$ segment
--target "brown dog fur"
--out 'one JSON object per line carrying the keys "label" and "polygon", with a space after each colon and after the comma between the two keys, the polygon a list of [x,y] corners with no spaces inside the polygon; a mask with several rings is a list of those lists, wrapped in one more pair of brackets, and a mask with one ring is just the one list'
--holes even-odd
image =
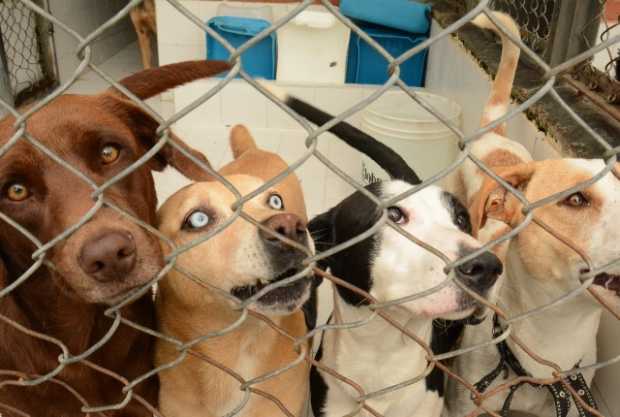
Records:
{"label": "brown dog fur", "polygon": [[[162,252],[157,238],[109,207],[104,206],[85,224],[47,252],[45,259],[56,267],[43,266],[0,300],[0,369],[33,376],[45,374],[56,368],[61,351],[56,344],[30,336],[9,323],[6,318],[62,342],[73,355],[80,354],[102,339],[112,324],[112,320],[103,314],[108,305],[131,289],[146,284],[163,265]],[[155,143],[159,123],[114,88],[93,96],[62,95],[28,118],[26,131],[39,142],[97,184],[101,184],[120,172],[148,151]],[[94,204],[91,186],[22,138],[0,158],[0,212],[22,225],[37,239],[46,243],[80,220]],[[156,198],[152,172],[172,165],[190,178],[202,180],[210,177],[170,145],[165,145],[157,155],[105,191],[105,199],[146,223],[155,224]],[[105,283],[95,280],[79,267],[80,247],[105,230],[120,230],[133,236],[138,259],[137,266],[123,280]],[[13,417],[20,415],[9,410],[9,406],[35,417],[83,417],[80,401],[59,383],[47,382],[34,387],[4,386],[0,394],[0,414]],[[153,342],[151,337],[122,323],[113,336],[87,359],[131,381],[152,369]],[[177,64],[135,74],[121,81],[122,85],[140,98],[144,99],[186,82],[212,75],[228,68],[227,63],[198,61]],[[66,366],[54,379],[74,388],[91,406],[115,404],[123,400],[122,383],[78,363]],[[29,239],[4,220],[0,220],[0,288],[5,289],[33,265],[32,255],[36,247]],[[149,294],[122,309],[122,318],[153,328],[155,323],[154,307]],[[154,405],[157,401],[158,379],[151,378],[134,388],[134,392]],[[133,399],[124,410],[105,412],[109,416],[149,416],[150,412]],[[14,117],[0,119],[0,146],[5,145],[14,134]],[[100,160],[102,147],[111,142],[118,146],[119,158],[106,166]],[[7,191],[12,183],[20,183],[29,190],[28,198],[18,202],[9,198]],[[208,166],[207,158],[176,139],[177,143]],[[17,375],[0,373],[0,381],[16,380]]]}
{"label": "brown dog fur", "polygon": [[[161,381],[160,402],[162,412],[170,416],[216,416],[230,411],[241,402],[244,393],[239,390],[239,382],[221,370],[190,354],[181,364],[160,374]],[[233,310],[229,301],[214,290],[197,283],[173,270],[161,283],[157,304],[159,323],[163,332],[184,341],[190,341],[202,335],[225,328],[238,320],[239,311]],[[295,361],[298,357],[293,342],[253,316],[249,317],[235,330],[196,345],[195,349],[199,356],[205,356],[229,368],[247,380],[281,368]],[[234,257],[229,255],[234,248],[256,231],[256,227],[241,219],[237,219],[223,231],[206,242],[179,256],[177,263],[197,277],[218,288],[226,288],[233,275],[230,265]],[[248,131],[243,126],[235,126],[231,134],[231,144],[235,159],[219,171],[244,194],[252,191],[287,168],[287,164],[276,154],[258,149]],[[235,197],[219,182],[206,182],[187,187],[167,201],[160,211],[160,230],[174,241],[176,245],[183,245],[198,237],[195,233],[188,235],[179,232],[179,222],[190,207],[208,198],[211,206],[216,206],[216,212],[229,211]],[[301,416],[307,393],[308,367],[305,361],[276,377],[252,386],[278,398],[286,409],[297,416]],[[294,213],[305,222],[307,218],[302,191],[297,177],[293,174],[271,188],[283,198],[286,212]],[[307,333],[303,313],[298,310],[290,314],[270,317],[278,326],[294,338]],[[279,416],[284,414],[274,403],[253,393],[250,400],[245,406],[242,416]],[[274,214],[273,210],[263,207],[263,194],[245,204],[244,211],[260,222]],[[161,341],[156,346],[156,365],[162,365],[175,360],[179,353],[172,344]]]}

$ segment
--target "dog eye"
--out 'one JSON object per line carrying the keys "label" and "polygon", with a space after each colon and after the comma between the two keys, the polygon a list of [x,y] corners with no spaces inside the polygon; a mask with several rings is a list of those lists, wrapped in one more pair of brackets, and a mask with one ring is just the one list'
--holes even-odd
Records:
{"label": "dog eye", "polygon": [[563,204],[572,207],[577,208],[584,207],[590,204],[589,203],[589,202],[585,196],[580,192],[575,192],[577,193],[572,194],[565,199],[562,203]]}
{"label": "dog eye", "polygon": [[113,163],[119,158],[120,154],[120,146],[113,144],[109,144],[104,146],[101,150],[100,154],[102,162],[107,165]]}
{"label": "dog eye", "polygon": [[406,216],[400,208],[394,206],[388,208],[388,218],[392,221],[397,224],[404,224],[408,221],[407,220]]}
{"label": "dog eye", "polygon": [[277,194],[271,194],[268,199],[268,203],[270,207],[276,210],[283,210],[284,208],[284,204],[281,196]]}
{"label": "dog eye", "polygon": [[455,222],[459,229],[466,231],[470,231],[470,223],[468,215],[464,213],[460,213],[456,215]]}
{"label": "dog eye", "polygon": [[184,228],[195,229],[200,229],[205,227],[210,223],[210,218],[208,214],[203,211],[197,210],[190,214],[187,218],[184,224]]}
{"label": "dog eye", "polygon": [[28,188],[24,185],[20,183],[14,183],[9,185],[9,186],[6,190],[6,197],[10,200],[16,202],[20,202],[26,200],[30,196],[30,192]]}

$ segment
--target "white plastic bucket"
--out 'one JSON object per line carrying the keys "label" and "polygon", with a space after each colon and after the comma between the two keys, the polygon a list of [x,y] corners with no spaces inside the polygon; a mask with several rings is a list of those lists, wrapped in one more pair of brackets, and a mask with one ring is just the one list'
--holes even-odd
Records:
{"label": "white plastic bucket", "polygon": [[[368,107],[362,116],[361,129],[378,140],[382,142],[400,154],[422,179],[428,178],[453,163],[458,155],[457,136],[438,119],[401,91],[390,91]],[[461,128],[461,109],[459,105],[443,97],[421,91],[416,90],[423,100],[435,109],[446,119],[456,127]],[[361,164],[361,179],[366,183],[389,178],[386,172],[377,164],[363,154]]]}
{"label": "white plastic bucket", "polygon": [[[449,131],[447,127],[433,115],[402,91],[393,90],[387,92],[365,109],[364,116],[365,120],[376,125],[394,129],[416,132],[439,129]],[[444,97],[417,89],[411,90],[426,103],[441,114],[445,119],[455,125],[460,126],[461,109],[458,104]]]}

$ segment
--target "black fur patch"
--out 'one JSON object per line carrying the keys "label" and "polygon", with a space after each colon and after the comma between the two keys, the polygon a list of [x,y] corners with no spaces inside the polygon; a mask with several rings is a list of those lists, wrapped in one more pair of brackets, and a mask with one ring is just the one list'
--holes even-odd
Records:
{"label": "black fur patch", "polygon": [[[456,348],[461,335],[464,328],[464,324],[459,322],[438,319],[433,321],[433,326],[431,342],[431,350],[437,355],[449,352]],[[443,371],[435,367],[425,380],[427,390],[432,391],[436,391],[440,397],[444,397],[445,387],[445,376]]]}
{"label": "black fur patch", "polygon": [[[310,372],[311,408],[315,417],[322,417],[322,411],[326,403],[327,397],[328,386],[316,367],[312,366]],[[321,362],[323,351],[323,341],[321,340],[315,359],[317,362]],[[327,322],[328,324],[331,319],[331,315]]]}
{"label": "black fur patch", "polygon": [[[310,222],[309,229],[316,243],[317,251],[321,252],[356,237],[371,228],[381,217],[382,212],[375,203],[358,191],[348,197],[329,211],[317,217]],[[344,280],[362,290],[369,293],[372,283],[370,270],[376,250],[380,244],[380,237],[376,234],[320,262],[320,266],[325,269],[329,267],[333,275]],[[348,289],[338,286],[338,291],[343,300],[352,305],[363,305],[370,304],[364,297]],[[378,197],[382,195],[382,183],[372,183],[365,188]]]}
{"label": "black fur patch", "polygon": [[443,191],[442,194],[442,199],[445,203],[447,208],[451,215],[453,223],[462,231],[466,233],[471,235],[472,231],[472,227],[469,213],[468,211],[455,196],[448,192]]}

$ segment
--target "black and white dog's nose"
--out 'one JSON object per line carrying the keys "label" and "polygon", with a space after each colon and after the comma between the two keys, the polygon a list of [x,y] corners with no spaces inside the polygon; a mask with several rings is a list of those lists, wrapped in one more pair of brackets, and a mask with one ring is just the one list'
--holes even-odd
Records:
{"label": "black and white dog's nose", "polygon": [[496,281],[503,270],[503,266],[500,260],[495,255],[490,252],[484,252],[484,253],[461,265],[456,268],[456,276],[460,281],[469,287],[479,292],[489,289]]}

